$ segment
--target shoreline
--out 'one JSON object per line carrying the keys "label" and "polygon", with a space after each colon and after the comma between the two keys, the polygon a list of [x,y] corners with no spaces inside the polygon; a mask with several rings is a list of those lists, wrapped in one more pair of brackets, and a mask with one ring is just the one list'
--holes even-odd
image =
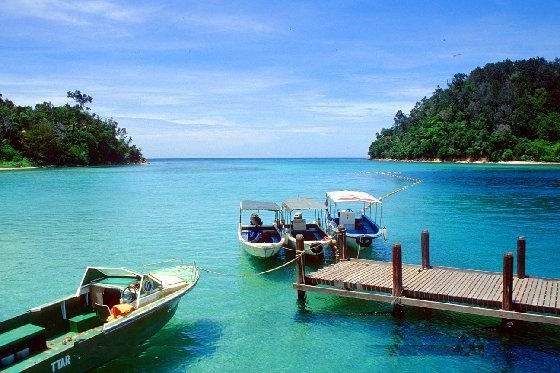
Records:
{"label": "shoreline", "polygon": [[485,160],[479,160],[473,161],[469,160],[443,161],[439,159],[427,160],[411,160],[389,159],[385,159],[373,158],[369,160],[380,161],[392,162],[415,163],[438,163],[461,164],[480,164],[503,165],[560,165],[560,162],[553,162],[531,161],[503,161],[493,162]]}
{"label": "shoreline", "polygon": [[38,166],[16,167],[0,167],[0,171],[10,171],[20,170],[43,169],[49,169],[72,168],[95,168],[112,167],[129,166],[134,165],[145,166],[151,163],[147,161],[139,163],[117,164],[101,165],[77,166],[72,165],[58,166]]}
{"label": "shoreline", "polygon": [[8,171],[21,170],[25,170],[36,169],[39,167],[33,166],[29,166],[27,167],[0,167],[0,171]]}

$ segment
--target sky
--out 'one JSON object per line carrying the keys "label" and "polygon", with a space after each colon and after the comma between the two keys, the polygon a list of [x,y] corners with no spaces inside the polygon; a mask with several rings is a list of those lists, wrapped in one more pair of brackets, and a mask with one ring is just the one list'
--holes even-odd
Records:
{"label": "sky", "polygon": [[68,102],[66,91],[78,89],[94,97],[92,111],[106,118],[112,117],[124,127],[149,158],[174,157],[366,157],[368,146],[382,127],[389,127],[397,110],[408,113],[417,100],[430,95],[437,85],[444,87],[455,73],[469,71],[490,62],[538,56],[553,59],[560,56],[560,2],[550,1],[280,1],[147,1],[87,0],[0,0],[0,93],[20,105],[32,105],[45,101],[60,105]]}

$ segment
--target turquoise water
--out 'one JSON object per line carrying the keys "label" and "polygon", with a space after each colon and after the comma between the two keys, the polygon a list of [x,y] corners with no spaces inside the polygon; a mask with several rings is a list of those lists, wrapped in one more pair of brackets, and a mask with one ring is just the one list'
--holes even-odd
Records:
{"label": "turquoise water", "polygon": [[[198,286],[182,300],[174,320],[133,354],[107,363],[101,371],[289,371],[474,370],[560,370],[560,329],[522,324],[512,332],[499,331],[497,320],[439,312],[408,310],[405,318],[393,318],[387,305],[309,294],[304,308],[298,305],[291,285],[294,275],[292,266],[258,278],[252,274],[282,264],[285,257],[263,262],[248,257],[237,244],[238,200],[250,198],[280,200],[299,194],[323,199],[325,190],[360,189],[379,196],[407,184],[404,180],[378,175],[376,171],[389,171],[420,179],[424,182],[386,200],[384,212],[390,242],[402,242],[404,262],[420,262],[419,233],[424,228],[430,229],[432,264],[500,271],[503,252],[514,249],[517,235],[527,236],[527,273],[560,278],[560,167],[389,163],[354,159],[320,160],[268,160],[156,160],[146,166],[101,168],[77,168],[0,172],[0,318],[6,318],[30,307],[73,293],[87,265],[123,266],[146,271],[145,264],[174,258],[230,275],[226,277],[203,272]],[[369,256],[378,259],[389,259],[388,246],[379,243]]]}

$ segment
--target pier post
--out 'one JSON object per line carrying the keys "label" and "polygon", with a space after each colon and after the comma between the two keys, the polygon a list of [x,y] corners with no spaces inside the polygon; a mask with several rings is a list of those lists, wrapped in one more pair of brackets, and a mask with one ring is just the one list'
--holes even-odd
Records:
{"label": "pier post", "polygon": [[401,247],[400,243],[395,243],[392,247],[392,274],[393,284],[392,295],[396,297],[401,297],[403,292],[402,265]]}
{"label": "pier post", "polygon": [[337,237],[337,243],[339,255],[339,257],[341,261],[346,260],[348,260],[347,249],[346,234],[346,230],[344,226],[339,224],[338,228]]}
{"label": "pier post", "polygon": [[503,258],[503,284],[502,305],[502,309],[508,311],[512,311],[513,309],[513,257],[512,253],[506,253]]}
{"label": "pier post", "polygon": [[[304,242],[304,238],[302,234],[297,234],[296,237],[296,284],[305,284],[305,265]],[[298,300],[303,301],[305,300],[305,291],[301,290],[298,290]]]}
{"label": "pier post", "polygon": [[424,229],[421,233],[421,242],[422,264],[422,269],[427,269],[431,268],[430,264],[429,243],[429,231]]}
{"label": "pier post", "polygon": [[338,263],[340,261],[339,257],[339,253],[335,239],[332,239],[330,242],[330,246],[332,250],[333,254],[333,259],[334,263]]}
{"label": "pier post", "polygon": [[526,255],[525,257],[526,249],[526,240],[524,236],[520,236],[517,240],[517,276],[519,279],[523,279],[526,277],[525,270],[525,261]]}

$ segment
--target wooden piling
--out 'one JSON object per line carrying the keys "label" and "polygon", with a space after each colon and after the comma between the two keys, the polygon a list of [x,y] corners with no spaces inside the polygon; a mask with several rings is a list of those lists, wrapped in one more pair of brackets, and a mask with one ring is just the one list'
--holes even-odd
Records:
{"label": "wooden piling", "polygon": [[337,243],[339,255],[339,258],[341,261],[348,260],[347,249],[346,234],[346,230],[344,226],[339,224],[338,228],[337,237]]}
{"label": "wooden piling", "polygon": [[392,248],[392,278],[393,282],[392,295],[398,297],[402,296],[403,291],[402,272],[402,262],[401,247],[400,243],[395,243]]}
{"label": "wooden piling", "polygon": [[[298,284],[305,285],[305,265],[304,242],[304,238],[302,234],[297,234],[296,237],[296,283]],[[305,291],[302,290],[298,290],[298,300],[305,300]]]}
{"label": "wooden piling", "polygon": [[503,258],[503,282],[502,305],[502,309],[506,311],[513,311],[513,257],[512,253],[506,253]]}
{"label": "wooden piling", "polygon": [[421,233],[421,243],[422,265],[422,269],[427,269],[431,268],[430,264],[429,243],[429,231],[424,229]]}
{"label": "wooden piling", "polygon": [[517,277],[520,279],[524,279],[526,276],[525,268],[526,248],[526,240],[524,236],[520,236],[517,240]]}
{"label": "wooden piling", "polygon": [[340,261],[339,258],[339,253],[335,239],[332,239],[330,242],[330,246],[332,250],[333,254],[333,259],[334,263],[338,263]]}

